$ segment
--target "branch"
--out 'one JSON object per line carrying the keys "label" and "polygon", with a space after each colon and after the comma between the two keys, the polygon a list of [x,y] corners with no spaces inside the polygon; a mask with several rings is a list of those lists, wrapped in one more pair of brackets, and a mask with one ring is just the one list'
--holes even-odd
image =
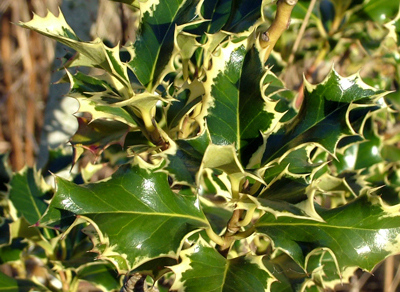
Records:
{"label": "branch", "polygon": [[260,44],[262,48],[266,48],[264,59],[264,63],[268,58],[277,41],[290,24],[290,19],[291,13],[294,7],[298,0],[277,0],[277,9],[275,18],[268,30],[261,34],[260,34],[259,38]]}
{"label": "branch", "polygon": [[222,238],[224,242],[224,244],[220,246],[219,250],[220,254],[226,257],[232,244],[235,240],[235,239],[234,235],[239,231],[241,227],[238,223],[240,220],[244,210],[239,209],[235,209],[232,216],[227,225],[227,227],[225,233]]}

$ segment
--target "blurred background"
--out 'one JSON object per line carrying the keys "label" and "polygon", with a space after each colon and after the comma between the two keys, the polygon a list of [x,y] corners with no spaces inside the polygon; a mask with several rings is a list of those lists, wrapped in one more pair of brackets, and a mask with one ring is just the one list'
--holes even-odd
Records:
{"label": "blurred background", "polygon": [[63,70],[58,70],[62,62],[63,56],[67,54],[68,49],[50,39],[16,25],[20,21],[25,22],[29,21],[35,13],[42,17],[46,15],[48,10],[57,15],[60,6],[67,21],[82,40],[91,40],[98,36],[107,40],[111,45],[124,44],[128,40],[134,40],[135,15],[122,4],[105,0],[0,0],[0,153],[9,153],[9,162],[14,171],[19,171],[24,165],[33,166],[36,162],[39,168],[46,163],[48,152],[48,147],[54,148],[67,142],[76,129],[77,123],[73,115],[79,106],[76,101],[64,96],[70,88],[67,84],[55,84],[64,75]]}

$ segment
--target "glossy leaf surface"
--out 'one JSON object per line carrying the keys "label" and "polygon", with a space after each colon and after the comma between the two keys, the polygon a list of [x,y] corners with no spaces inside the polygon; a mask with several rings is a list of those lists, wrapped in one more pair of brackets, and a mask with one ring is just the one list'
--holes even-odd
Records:
{"label": "glossy leaf surface", "polygon": [[245,166],[250,162],[252,155],[263,143],[263,139],[261,133],[271,129],[281,119],[281,114],[274,112],[276,102],[267,99],[262,93],[261,80],[266,72],[261,63],[257,50],[253,49],[247,52],[246,47],[247,40],[240,43],[227,43],[224,47],[220,49],[218,61],[213,66],[207,75],[208,82],[205,83],[207,112],[205,114],[208,129],[213,143],[219,145],[227,145],[234,144],[240,155],[240,159]]}
{"label": "glossy leaf surface", "polygon": [[306,255],[315,250],[326,249],[330,251],[337,262],[339,271],[342,272],[346,267],[357,266],[370,271],[383,259],[400,251],[399,239],[400,217],[398,213],[393,213],[394,208],[384,207],[378,197],[372,197],[364,195],[344,206],[333,209],[316,209],[325,222],[318,222],[311,220],[298,219],[287,217],[280,217],[276,219],[270,214],[266,214],[256,223],[256,230],[270,237],[275,247],[280,249],[287,253],[303,268],[307,267]]}
{"label": "glossy leaf surface", "polygon": [[188,233],[208,226],[207,222],[199,207],[199,202],[195,196],[183,196],[175,194],[169,187],[167,175],[137,158],[134,164],[122,166],[112,177],[106,181],[78,186],[61,178],[57,179],[57,191],[51,202],[48,210],[40,221],[40,226],[53,226],[72,219],[76,216],[88,219],[93,225],[85,231],[91,237],[102,257],[109,259],[114,262],[121,271],[134,267],[156,257],[165,256],[175,257],[183,239]]}

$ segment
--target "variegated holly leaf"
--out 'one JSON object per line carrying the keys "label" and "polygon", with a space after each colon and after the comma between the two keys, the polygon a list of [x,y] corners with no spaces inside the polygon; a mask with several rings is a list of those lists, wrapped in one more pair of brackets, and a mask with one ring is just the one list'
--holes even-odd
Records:
{"label": "variegated holly leaf", "polygon": [[283,115],[274,110],[277,102],[267,98],[263,93],[262,78],[266,72],[261,62],[256,47],[247,52],[248,41],[251,37],[240,42],[228,42],[218,49],[218,54],[213,61],[213,65],[207,73],[207,80],[204,84],[205,90],[204,108],[202,113],[197,119],[205,118],[207,126],[213,143],[217,145],[226,145],[233,144],[239,152],[239,159],[245,167],[249,164],[254,165],[260,162],[257,151],[263,143],[262,132],[273,129]]}
{"label": "variegated holly leaf", "polygon": [[87,149],[97,156],[101,154],[108,146],[115,144],[124,145],[125,138],[129,131],[129,126],[118,121],[112,120],[98,119],[91,121],[82,117],[78,117],[78,131],[71,137],[70,142],[74,147],[75,153],[74,162],[76,162],[82,152],[83,149]]}
{"label": "variegated holly leaf", "polygon": [[75,33],[67,23],[61,11],[59,11],[59,15],[56,16],[50,12],[43,18],[35,14],[32,20],[25,22],[20,22],[19,25],[23,27],[28,28],[55,40],[71,48],[77,52],[76,56],[67,64],[68,67],[79,66],[83,66],[100,68],[104,70],[119,81],[123,85],[120,89],[119,93],[126,98],[129,98],[133,93],[128,76],[126,64],[122,63],[119,56],[119,49],[117,45],[115,48],[109,48],[98,38],[91,42],[85,42],[80,40]]}
{"label": "variegated holly leaf", "polygon": [[95,250],[100,253],[99,257],[109,260],[114,263],[120,272],[129,270],[152,259],[164,256],[176,258],[183,239],[196,230],[207,227],[208,223],[200,209],[200,203],[195,195],[179,195],[172,191],[169,185],[167,173],[160,171],[160,166],[151,165],[136,157],[132,165],[124,165],[109,179],[96,183],[77,185],[61,178],[57,178],[57,190],[48,210],[40,220],[39,225],[57,227],[77,216],[90,222],[91,226],[84,230],[90,236],[95,246]]}
{"label": "variegated holly leaf", "polygon": [[203,85],[200,81],[196,80],[190,83],[185,83],[178,91],[174,93],[174,99],[171,103],[166,110],[166,116],[169,133],[171,137],[177,136],[182,139],[187,137],[194,132],[198,128],[197,123],[194,118],[197,114],[198,108],[204,94],[204,89]]}
{"label": "variegated holly leaf", "polygon": [[167,162],[164,168],[169,174],[175,183],[180,184],[190,185],[194,186],[196,181],[196,176],[199,170],[203,156],[210,142],[209,134],[205,130],[195,138],[175,140],[175,143],[171,143],[170,148],[161,155],[166,157]]}
{"label": "variegated holly leaf", "polygon": [[381,155],[382,142],[382,138],[378,135],[376,127],[372,118],[370,118],[364,123],[362,131],[364,140],[360,142],[352,144],[348,147],[345,148],[343,152],[337,154],[338,159],[333,161],[333,162],[337,169],[337,172],[356,170],[364,169],[384,161]]}
{"label": "variegated holly leaf", "polygon": [[[21,170],[14,174],[10,182],[10,187],[9,198],[16,210],[18,216],[23,217],[27,221],[29,225],[33,225],[37,222],[47,209],[48,205],[46,201],[50,199],[53,193],[52,189],[44,180],[40,173],[34,168],[25,167]],[[19,233],[23,236],[28,238],[29,231],[25,234],[21,231],[20,224],[13,222],[19,226],[13,229],[13,232]],[[45,236],[50,240],[52,231],[47,230],[43,230]],[[35,233],[32,228],[31,232]]]}
{"label": "variegated holly leaf", "polygon": [[344,280],[346,282],[349,276],[353,275],[355,268],[351,267],[347,268],[343,274],[339,275],[337,272],[335,261],[328,251],[322,250],[315,253],[309,257],[307,269],[305,272],[295,261],[286,254],[282,253],[275,255],[271,258],[264,257],[263,262],[265,266],[277,280],[272,284],[271,291],[282,292],[318,291],[323,291],[320,289],[334,289],[335,285],[342,284]]}
{"label": "variegated holly leaf", "polygon": [[[204,31],[211,35],[221,30],[230,33],[240,33],[249,29],[259,21],[261,17],[261,11],[260,6],[263,2],[261,0],[249,1],[243,0],[235,1],[229,0],[231,1],[205,1],[203,5],[204,9],[202,12],[203,19],[210,20],[204,24],[208,26]],[[232,9],[225,9],[228,5]],[[199,34],[200,30],[195,32]]]}
{"label": "variegated holly leaf", "polygon": [[285,201],[291,203],[299,203],[309,198],[306,191],[315,178],[315,174],[325,165],[322,162],[316,163],[311,162],[310,153],[316,148],[312,145],[308,145],[308,146],[291,151],[279,161],[274,161],[268,164],[263,168],[259,170],[259,173],[263,173],[262,175],[267,186],[259,192],[258,197],[270,200],[276,200]]}
{"label": "variegated holly leaf", "polygon": [[280,161],[276,161],[270,164],[259,170],[259,172],[263,172],[263,177],[266,183],[270,183],[273,179],[279,176],[282,172],[286,172],[290,174],[295,175],[299,177],[304,177],[308,181],[312,180],[311,174],[320,167],[321,167],[322,163],[315,163],[311,161],[310,154],[315,148],[313,145],[293,150],[286,156]]}
{"label": "variegated holly leaf", "polygon": [[68,96],[75,98],[79,103],[79,112],[90,113],[92,119],[107,119],[119,121],[128,125],[133,128],[137,128],[137,119],[141,118],[134,115],[118,104],[120,102],[124,100],[119,91],[122,85],[114,78],[110,78],[110,76],[105,74],[105,75],[95,77],[86,75],[80,72],[73,74],[67,71],[68,80],[66,81],[70,82],[71,86]]}
{"label": "variegated holly leaf", "polygon": [[144,263],[144,264],[139,266],[130,272],[129,274],[131,274],[140,273],[138,274],[149,276],[155,281],[159,280],[162,276],[171,271],[169,267],[177,264],[179,260],[167,257],[160,257],[162,258],[157,258],[148,262]]}
{"label": "variegated holly leaf", "polygon": [[265,268],[262,262],[262,256],[249,255],[238,257],[231,259],[227,259],[220,255],[214,248],[209,245],[201,238],[189,249],[181,252],[182,262],[178,265],[170,267],[176,275],[176,279],[171,289],[181,292],[186,291],[196,292],[197,291],[222,291],[270,291],[271,283],[275,280]]}
{"label": "variegated holly leaf", "polygon": [[312,85],[306,81],[304,102],[297,116],[285,124],[276,132],[269,135],[266,140],[265,152],[263,154],[263,163],[267,163],[280,157],[280,159],[292,149],[298,148],[306,144],[311,143],[320,147],[333,154],[335,153],[338,142],[344,137],[358,134],[352,125],[352,123],[359,125],[361,119],[365,118],[368,113],[379,109],[386,106],[381,98],[386,93],[369,86],[363,82],[358,74],[347,77],[341,77],[333,68],[322,83],[316,85]]}
{"label": "variegated holly leaf", "polygon": [[141,14],[138,34],[134,43],[128,50],[131,54],[132,58],[128,64],[129,67],[134,73],[142,85],[152,92],[166,74],[175,70],[172,65],[174,48],[175,34],[175,28],[180,25],[190,23],[198,18],[197,7],[202,1],[195,0],[161,1],[150,0],[146,1],[139,1]]}
{"label": "variegated holly leaf", "polygon": [[218,178],[224,185],[230,194],[230,198],[236,200],[239,198],[239,193],[242,192],[243,187],[246,178],[250,178],[261,184],[263,183],[262,179],[250,172],[245,170],[238,159],[234,145],[220,145],[210,144],[204,153],[203,160],[197,175],[197,183],[201,183],[203,180],[203,176],[208,169],[221,171],[223,175]]}
{"label": "variegated holly leaf", "polygon": [[266,258],[268,257],[264,257],[263,262],[265,266],[278,281],[273,282],[271,286],[271,291],[278,292],[294,292],[303,291],[302,288],[304,288],[305,284],[309,279],[309,275],[286,254],[281,254],[271,259]]}
{"label": "variegated holly leaf", "polygon": [[283,251],[292,257],[303,269],[307,269],[310,254],[323,250],[330,252],[335,261],[339,275],[346,269],[344,268],[357,266],[363,269],[370,271],[382,260],[387,257],[400,252],[400,215],[398,205],[391,207],[384,205],[379,197],[368,195],[362,195],[355,200],[338,208],[326,209],[316,206],[316,210],[323,221],[309,220],[301,218],[287,217],[277,217],[268,213],[262,216],[255,225],[256,232],[264,234],[271,239],[274,247]]}
{"label": "variegated holly leaf", "polygon": [[194,62],[199,71],[202,69],[200,64],[207,64],[212,54],[217,46],[226,39],[228,35],[236,34],[238,35],[245,34],[250,30],[262,22],[260,5],[262,4],[262,0],[249,1],[241,0],[237,1],[229,0],[225,1],[203,1],[200,13],[202,21],[185,27],[183,31],[199,36],[199,41],[202,45],[195,53],[195,60]]}
{"label": "variegated holly leaf", "polygon": [[263,93],[267,99],[278,101],[275,108],[276,112],[283,113],[282,119],[281,117],[280,122],[284,122],[288,121],[296,115],[297,113],[295,109],[292,104],[295,98],[295,92],[288,89],[286,87],[282,80],[279,79],[273,72],[269,70],[266,74],[263,79]]}

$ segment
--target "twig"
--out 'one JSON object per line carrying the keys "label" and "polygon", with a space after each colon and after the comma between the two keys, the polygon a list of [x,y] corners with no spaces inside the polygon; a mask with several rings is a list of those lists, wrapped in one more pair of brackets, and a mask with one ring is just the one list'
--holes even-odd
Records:
{"label": "twig", "polygon": [[400,280],[400,268],[398,265],[396,273],[390,286],[389,291],[391,292],[395,292],[397,287],[399,286]]}
{"label": "twig", "polygon": [[393,271],[394,259],[393,257],[389,257],[385,260],[384,269],[385,273],[384,280],[384,292],[389,292],[391,291],[390,287],[393,280]]}
{"label": "twig", "polygon": [[277,0],[277,9],[275,18],[268,30],[261,34],[260,34],[259,38],[260,44],[262,48],[266,48],[264,59],[264,63],[267,60],[275,45],[278,40],[284,31],[286,30],[290,23],[290,18],[293,7],[297,4],[298,0]]}
{"label": "twig", "polygon": [[235,209],[232,216],[227,225],[227,227],[225,232],[222,238],[223,238],[224,243],[220,248],[219,250],[220,254],[226,257],[232,244],[235,240],[234,236],[240,229],[241,228],[239,222],[243,213],[244,210],[239,209]]}
{"label": "twig", "polygon": [[311,0],[310,4],[301,26],[297,37],[294,44],[290,55],[288,60],[288,64],[292,64],[296,52],[299,46],[300,42],[303,37],[305,30],[307,26],[314,7],[316,2],[316,0]]}

